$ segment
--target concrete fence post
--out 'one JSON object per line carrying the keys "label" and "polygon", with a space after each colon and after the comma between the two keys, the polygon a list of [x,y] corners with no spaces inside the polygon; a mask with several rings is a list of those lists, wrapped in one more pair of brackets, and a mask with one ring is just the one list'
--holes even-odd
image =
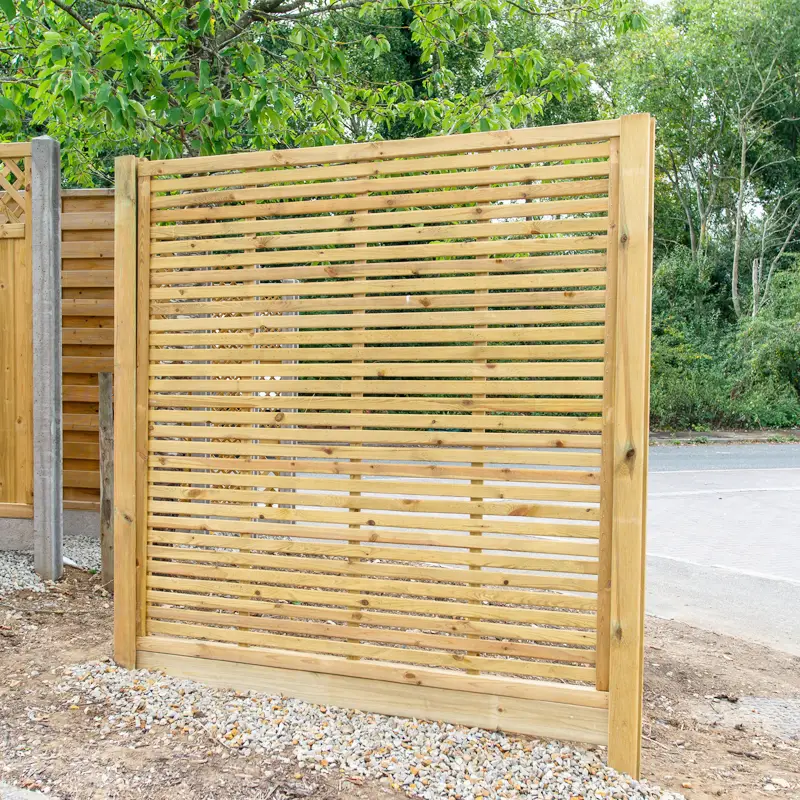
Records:
{"label": "concrete fence post", "polygon": [[63,574],[62,538],[63,534],[63,485],[62,466],[63,444],[62,421],[61,320],[61,208],[60,185],[60,145],[55,139],[44,136],[33,139],[31,165],[32,219],[28,221],[32,228],[33,313],[34,451],[34,561],[36,572],[45,580],[58,580]]}

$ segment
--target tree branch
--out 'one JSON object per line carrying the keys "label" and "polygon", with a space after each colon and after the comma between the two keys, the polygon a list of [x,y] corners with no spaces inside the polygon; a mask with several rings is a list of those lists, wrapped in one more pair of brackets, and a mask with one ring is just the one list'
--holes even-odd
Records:
{"label": "tree branch", "polygon": [[85,29],[90,33],[94,33],[89,23],[85,20],[69,6],[68,6],[60,0],[49,0],[55,5],[69,15]]}

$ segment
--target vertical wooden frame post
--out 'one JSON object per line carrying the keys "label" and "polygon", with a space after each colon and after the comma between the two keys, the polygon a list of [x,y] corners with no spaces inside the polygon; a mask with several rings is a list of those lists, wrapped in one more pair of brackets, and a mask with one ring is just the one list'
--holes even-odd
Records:
{"label": "vertical wooden frame post", "polygon": [[619,166],[617,296],[613,399],[613,470],[609,668],[609,765],[637,777],[640,771],[643,679],[645,510],[649,407],[650,302],[652,238],[651,190],[653,170],[651,119],[646,113],[621,118]]}
{"label": "vertical wooden frame post", "polygon": [[137,616],[137,637],[146,635],[147,521],[148,486],[147,481],[148,459],[148,430],[149,330],[150,312],[149,301],[150,279],[150,236],[151,180],[150,176],[137,175],[137,198],[136,221],[137,240],[136,257],[136,386],[135,427],[136,465],[135,482],[136,504],[136,560],[138,571],[136,576]]}
{"label": "vertical wooden frame post", "polygon": [[60,155],[59,143],[50,137],[39,137],[32,140],[30,201],[26,223],[32,234],[33,390],[34,561],[36,572],[46,580],[58,580],[63,572],[62,538],[63,534],[62,415],[61,325],[61,234]]}
{"label": "vertical wooden frame post", "polygon": [[114,475],[114,563],[115,581],[114,656],[119,666],[135,668],[137,620],[137,502],[136,492],[137,454],[136,446],[137,354],[137,158],[123,155],[115,160],[115,235],[114,300],[115,319],[114,348],[114,428],[115,450]]}

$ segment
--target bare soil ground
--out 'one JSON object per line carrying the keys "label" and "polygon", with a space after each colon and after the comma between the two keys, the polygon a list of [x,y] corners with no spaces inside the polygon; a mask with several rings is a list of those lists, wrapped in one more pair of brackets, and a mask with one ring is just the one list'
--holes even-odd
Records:
{"label": "bare soil ground", "polygon": [[[47,791],[55,796],[80,800],[115,798],[159,800],[168,798],[264,800],[303,798],[372,800],[402,796],[378,781],[355,782],[338,775],[325,776],[299,768],[290,754],[265,757],[235,755],[213,743],[191,742],[157,731],[144,734],[100,733],[102,708],[86,706],[71,709],[64,695],[55,692],[63,665],[111,657],[112,601],[100,591],[97,579],[71,569],[65,581],[49,593],[20,592],[0,598],[0,782]],[[749,698],[780,698],[800,705],[800,659],[672,622],[648,619],[643,777],[695,800],[714,798],[800,797],[800,734],[787,715],[775,719],[752,713]]]}

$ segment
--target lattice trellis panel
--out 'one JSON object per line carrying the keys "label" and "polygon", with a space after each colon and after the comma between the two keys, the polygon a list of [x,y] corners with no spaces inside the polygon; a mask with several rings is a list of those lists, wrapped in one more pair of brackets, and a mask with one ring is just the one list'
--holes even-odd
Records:
{"label": "lattice trellis panel", "polygon": [[19,159],[12,156],[4,156],[0,152],[0,218],[5,216],[5,220],[0,220],[13,223],[21,222],[25,216],[25,200],[23,194],[26,188],[25,167],[24,159]]}

